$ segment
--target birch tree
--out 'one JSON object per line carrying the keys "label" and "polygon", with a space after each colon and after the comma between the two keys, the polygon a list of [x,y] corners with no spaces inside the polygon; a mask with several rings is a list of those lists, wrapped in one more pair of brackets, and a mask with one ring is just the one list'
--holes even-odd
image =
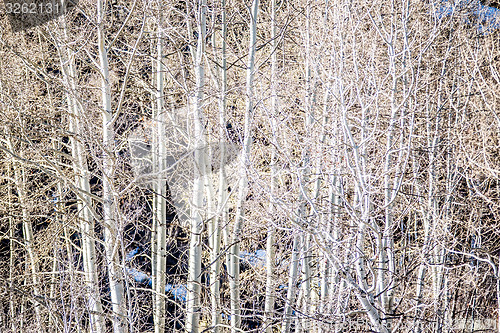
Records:
{"label": "birch tree", "polygon": [[204,222],[201,210],[203,210],[205,166],[205,132],[203,120],[204,86],[205,86],[204,67],[205,46],[206,32],[206,1],[203,0],[196,5],[198,28],[198,37],[196,50],[192,52],[195,63],[196,88],[195,93],[194,130],[194,140],[193,144],[194,148],[194,178],[191,207],[191,229],[190,240],[189,261],[188,284],[187,288],[188,292],[186,310],[187,315],[186,320],[186,332],[195,333],[199,332],[201,267],[201,234]]}
{"label": "birch tree", "polygon": [[274,140],[271,158],[271,178],[269,208],[271,218],[268,223],[268,227],[266,243],[266,284],[264,318],[263,324],[267,333],[272,333],[272,319],[274,314],[275,298],[274,268],[275,254],[274,246],[275,234],[274,218],[275,206],[274,197],[277,185],[277,162],[278,155],[277,148],[279,144],[277,141],[277,125],[278,107],[277,84],[278,76],[277,72],[278,68],[277,58],[278,46],[277,23],[277,5],[275,0],[271,0],[271,37],[272,43],[271,66],[271,122],[272,136]]}
{"label": "birch tree", "polygon": [[252,115],[254,111],[254,106],[253,83],[254,73],[257,31],[257,20],[259,1],[253,0],[250,15],[249,33],[250,35],[248,59],[246,71],[246,100],[244,120],[244,129],[242,153],[240,157],[239,174],[240,179],[239,183],[234,226],[230,252],[230,261],[228,269],[230,280],[231,308],[231,331],[234,333],[240,329],[241,321],[239,278],[240,236],[244,218],[244,203],[248,186],[247,168],[250,161],[250,155],[252,140]]}
{"label": "birch tree", "polygon": [[[73,167],[75,175],[75,188],[82,191],[76,196],[83,198],[78,203],[79,218],[81,225],[82,245],[82,249],[84,268],[88,290],[88,301],[90,313],[90,326],[93,331],[98,332],[102,332],[105,328],[102,306],[98,281],[98,270],[97,272],[94,225],[95,216],[91,206],[92,203],[90,181],[90,177],[85,150],[81,141],[81,127],[80,120],[83,115],[81,111],[81,105],[78,99],[75,81],[78,77],[75,68],[75,64],[73,52],[67,45],[69,39],[67,25],[65,17],[61,17],[60,22],[62,29],[64,40],[59,40],[57,36],[53,36],[57,45],[63,45],[67,46],[58,49],[63,76],[64,83],[67,90],[67,100],[68,114],[70,115],[69,130],[75,135],[71,141],[71,152],[73,160]],[[69,249],[67,253],[72,253]]]}
{"label": "birch tree", "polygon": [[166,134],[165,130],[166,112],[164,104],[164,82],[163,45],[164,41],[163,32],[163,18],[161,2],[158,3],[158,19],[156,44],[157,46],[156,69],[156,92],[155,96],[156,104],[155,113],[153,117],[156,127],[153,131],[153,144],[156,151],[153,159],[154,167],[153,173],[158,177],[155,183],[155,213],[153,224],[152,255],[156,259],[152,261],[154,281],[154,309],[155,333],[165,332],[165,303],[166,265],[167,207],[167,199],[165,175],[166,163],[166,146],[164,142]]}
{"label": "birch tree", "polygon": [[[222,331],[342,332],[347,331],[410,332],[494,329],[500,294],[498,247],[499,192],[498,83],[498,37],[493,28],[500,23],[500,11],[477,2],[427,2],[271,1],[265,4],[221,1],[160,2],[82,0],[71,14],[15,34],[4,19],[0,24],[0,105],[3,130],[0,140],[0,230],[0,255],[2,283],[0,325],[1,331],[166,331],[179,324],[185,332]],[[129,139],[133,137],[145,145],[147,170],[137,171]],[[169,155],[172,144],[180,148],[192,166]],[[231,163],[238,142],[242,147],[239,161]],[[190,205],[181,204],[188,183]],[[186,109],[190,120],[176,123]]]}
{"label": "birch tree", "polygon": [[[220,151],[218,181],[217,213],[215,218],[213,218],[209,230],[209,236],[211,240],[210,271],[211,291],[211,322],[214,333],[220,332],[221,314],[221,307],[220,286],[221,262],[219,258],[221,247],[221,234],[222,228],[227,228],[228,220],[227,186],[226,165],[227,156],[226,151],[226,110],[227,104],[226,100],[227,88],[227,33],[226,10],[226,1],[222,0],[221,5],[221,32],[219,37],[217,33],[213,32],[212,37],[212,44],[217,61],[220,62],[220,71],[216,67],[215,84],[219,93],[218,100],[219,137],[220,141],[219,146]],[[214,9],[212,24],[216,22],[216,13]]]}
{"label": "birch tree", "polygon": [[[35,297],[41,295],[40,291],[40,287],[38,267],[38,257],[35,251],[34,246],[33,226],[30,220],[29,212],[27,204],[27,193],[25,186],[27,180],[25,168],[18,160],[12,167],[14,174],[14,180],[18,197],[19,204],[21,208],[22,226],[22,231],[24,240],[24,244],[29,262],[29,268],[33,285],[33,289]],[[34,300],[34,307],[37,329],[44,333],[43,319],[41,309],[41,305],[38,300]],[[7,144],[11,152],[15,152],[12,140],[10,139],[11,135],[7,131],[6,135],[7,139]]]}
{"label": "birch tree", "polygon": [[119,265],[119,254],[120,244],[119,233],[121,232],[116,212],[116,204],[114,183],[115,173],[115,140],[114,123],[115,119],[111,103],[111,96],[110,79],[107,49],[105,45],[104,24],[105,20],[104,1],[97,0],[97,32],[100,67],[102,102],[102,146],[103,150],[102,183],[103,217],[106,259],[109,286],[111,295],[113,331],[116,333],[122,332],[126,332],[127,329],[122,270]]}

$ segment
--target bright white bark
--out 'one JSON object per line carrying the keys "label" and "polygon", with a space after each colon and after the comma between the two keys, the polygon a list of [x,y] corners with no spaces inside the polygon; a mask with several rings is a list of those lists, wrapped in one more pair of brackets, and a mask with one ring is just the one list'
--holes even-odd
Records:
{"label": "bright white bark", "polygon": [[[367,130],[366,117],[367,108],[362,104],[362,100],[357,100],[361,105],[360,121],[357,125],[359,129],[359,137],[355,138],[349,118],[345,87],[349,84],[342,81],[348,64],[341,61],[338,64],[336,74],[341,79],[337,80],[336,93],[335,97],[338,103],[338,112],[340,120],[340,129],[339,142],[345,142],[343,148],[343,158],[352,176],[355,197],[352,203],[352,220],[351,224],[352,230],[356,230],[349,260],[354,261],[354,271],[352,276],[348,268],[344,268],[341,262],[334,258],[326,250],[322,251],[329,259],[334,268],[348,285],[353,289],[358,300],[365,311],[371,323],[372,328],[378,332],[388,332],[387,328],[382,324],[381,316],[375,305],[373,292],[377,282],[372,281],[372,286],[368,287],[367,274],[367,262],[365,256],[366,233],[368,226],[375,235],[381,235],[380,229],[370,216],[372,207],[370,200],[371,185],[366,163]],[[342,33],[339,33],[339,43],[337,59],[342,59],[347,52],[347,46],[352,47],[354,67],[356,70],[359,61],[356,57],[357,46],[354,39],[347,40]],[[339,32],[345,31],[350,28],[345,25],[345,18],[353,14],[344,8],[339,7],[336,16]]]}
{"label": "bright white bark", "polygon": [[[27,182],[24,166],[18,161],[14,161],[12,168],[14,172],[14,181],[18,198],[19,205],[21,209],[22,225],[24,244],[28,258],[29,264],[27,264],[30,270],[34,297],[40,297],[40,283],[38,274],[38,256],[33,246],[34,244],[34,240],[31,220],[28,208],[25,185]],[[45,328],[42,321],[41,306],[40,302],[34,299],[33,304],[34,306],[37,329],[41,332],[45,332]],[[5,128],[8,148],[11,152],[15,152],[10,133]],[[21,153],[21,158],[23,157]]]}
{"label": "bright white bark", "polygon": [[[340,194],[339,181],[339,169],[338,157],[335,152],[331,152],[331,167],[323,171],[324,154],[324,147],[327,137],[327,127],[332,117],[338,107],[336,102],[332,97],[333,65],[336,57],[331,56],[323,98],[323,106],[322,127],[319,141],[321,145],[320,150],[316,159],[316,169],[315,174],[318,175],[325,171],[330,174],[325,181],[328,188],[328,209],[326,213],[321,214],[320,226],[326,225],[326,233],[333,236],[333,242],[336,249],[339,239],[339,221],[338,217],[340,202],[339,192]],[[340,290],[339,281],[331,266],[326,257],[320,261],[320,276],[321,276],[319,301],[318,307],[319,313],[325,313],[328,307],[328,303],[333,293]],[[321,185],[321,178],[318,176],[315,182],[313,200],[318,200],[322,186]],[[338,135],[336,126],[332,126],[329,135],[333,138],[338,139]],[[324,17],[324,24],[326,27],[327,21],[327,9],[326,7]],[[334,139],[330,143],[331,147],[336,147]],[[323,332],[323,328],[320,325],[319,332]],[[337,280],[335,285],[332,283]],[[325,6],[328,7],[328,1]],[[336,252],[336,256],[340,255]],[[333,288],[329,288],[331,284]]]}
{"label": "bright white bark", "polygon": [[[96,255],[94,229],[94,217],[90,205],[92,201],[90,195],[90,174],[88,170],[86,155],[82,143],[78,137],[71,137],[71,152],[73,160],[73,168],[75,175],[75,187],[82,191],[76,195],[82,199],[78,201],[78,212],[81,230],[82,244],[82,253],[84,269],[86,279],[88,304],[90,321],[90,329],[94,332],[99,333],[105,330],[104,320],[98,281],[98,274],[96,266]],[[67,90],[66,95],[68,107],[68,111],[71,116],[69,119],[69,130],[76,136],[81,135],[81,129],[80,120],[83,115],[79,104],[76,98],[76,86],[75,81],[77,77],[72,51],[68,48],[58,49],[60,55],[60,59],[64,81]],[[69,41],[66,23],[64,17],[61,18],[65,40]],[[66,237],[68,254],[72,253],[68,243],[70,238]],[[68,235],[65,227],[65,235]]]}
{"label": "bright white bark", "polygon": [[[436,147],[438,137],[438,133],[440,117],[436,117],[436,127],[433,128],[431,119],[433,118],[430,113],[431,107],[429,104],[427,107],[427,143],[429,148],[429,167],[427,177],[427,186],[424,188],[427,193],[427,203],[423,202],[424,195],[418,196],[422,206],[427,206],[426,213],[422,214],[423,226],[423,241],[424,241],[422,250],[423,260],[419,268],[417,276],[416,297],[417,301],[415,333],[416,332],[420,333],[422,328],[421,318],[422,312],[420,305],[421,305],[424,292],[425,276],[427,272],[427,265],[433,262],[425,262],[430,259],[429,254],[433,248],[431,232],[434,225],[434,218],[435,214],[434,210],[436,209],[435,200],[436,191],[435,186],[435,175]],[[419,186],[417,187],[417,194],[421,194]],[[432,280],[436,280],[433,274]],[[434,287],[431,291],[435,292]]]}
{"label": "bright white bark", "polygon": [[191,229],[189,258],[186,313],[186,332],[191,333],[197,333],[199,329],[200,310],[201,256],[202,251],[201,246],[201,234],[204,222],[202,214],[204,194],[204,183],[206,172],[206,153],[205,132],[203,118],[203,110],[204,88],[205,83],[204,70],[205,41],[206,37],[206,13],[207,9],[206,0],[201,0],[198,5],[198,38],[196,51],[193,51],[195,65],[196,87],[194,121],[194,178],[191,208]]}
{"label": "bright white bark", "polygon": [[[313,68],[316,64],[313,58],[311,26],[311,3],[307,3],[306,7],[305,38],[305,95],[306,117],[305,131],[308,138],[313,137],[313,128],[316,116],[315,111],[316,102],[315,79],[313,75]],[[302,279],[302,285],[303,301],[302,312],[304,315],[301,321],[301,328],[306,331],[310,330],[309,318],[314,310],[314,293],[311,287],[312,274],[311,261],[313,254],[311,250],[311,243],[310,234],[303,235]],[[303,191],[309,196],[307,185],[311,176],[310,173],[311,167],[310,162],[312,155],[311,153],[312,145],[308,144],[305,149],[303,161],[303,175],[299,179],[303,182],[299,186],[304,187]],[[315,216],[315,210],[316,200],[318,196],[320,183],[319,172],[315,172],[317,178],[310,203],[312,203],[310,216]],[[322,148],[322,143],[320,138],[320,151]],[[314,221],[310,220],[309,222],[310,226]],[[321,153],[319,153],[319,158],[321,158]]]}
{"label": "bright white bark", "polygon": [[111,90],[107,50],[104,43],[104,0],[97,0],[97,28],[101,83],[102,97],[102,132],[103,137],[102,148],[102,194],[103,208],[104,242],[109,286],[111,295],[113,332],[117,333],[126,332],[127,328],[126,319],[126,311],[124,299],[123,281],[123,276],[122,271],[119,266],[118,252],[120,248],[119,243],[119,233],[120,229],[116,211],[115,193],[113,181],[115,176],[115,163],[114,159],[115,147],[115,137],[113,113],[111,107]]}
{"label": "bright white bark", "polygon": [[[325,144],[326,140],[327,126],[329,119],[330,105],[329,107],[331,85],[329,80],[324,95],[323,111],[320,136],[318,141],[319,149],[315,157],[315,169],[314,173],[316,177],[312,194],[312,203],[317,207],[322,207],[323,203],[321,202],[320,193],[324,183],[321,176],[324,172],[323,168]],[[319,259],[320,263],[318,269],[318,273],[319,279],[312,282],[319,282],[320,287],[320,291],[319,295],[313,290],[310,297],[310,308],[309,312],[312,316],[319,308],[319,313],[325,313],[328,290],[328,282],[330,278],[330,266],[328,260],[324,259]],[[327,234],[331,234],[332,228],[338,221],[335,221],[334,209],[338,209],[335,205],[338,197],[335,184],[330,184],[327,180],[329,190],[330,206],[330,213],[326,214],[322,212],[319,214],[313,206],[311,210],[311,216],[316,216],[318,220],[315,227],[321,227],[327,224],[326,229]],[[330,69],[328,80],[331,79],[332,74]],[[321,332],[321,325],[318,325],[318,332]],[[338,170],[330,170],[335,174]],[[339,230],[334,226],[336,233]],[[334,240],[339,236],[335,235]],[[335,182],[337,177],[333,177]]]}
{"label": "bright white bark", "polygon": [[253,0],[250,15],[251,15],[249,52],[246,75],[246,103],[244,121],[244,136],[242,153],[240,157],[239,174],[240,180],[239,184],[235,218],[230,256],[229,271],[231,303],[231,332],[235,333],[239,331],[241,325],[240,306],[239,267],[240,241],[240,236],[244,218],[244,202],[246,197],[248,185],[247,165],[250,159],[250,153],[252,141],[252,118],[254,105],[253,104],[253,88],[254,68],[256,44],[257,18],[258,14],[259,0]]}
{"label": "bright white bark", "polygon": [[269,210],[270,220],[267,227],[266,254],[266,284],[265,299],[264,320],[263,324],[267,333],[272,333],[273,329],[272,325],[272,321],[274,313],[275,295],[274,271],[275,259],[275,248],[274,239],[275,235],[274,216],[276,203],[274,199],[275,193],[277,189],[277,171],[278,155],[277,148],[278,144],[277,129],[278,105],[277,82],[277,49],[278,45],[277,32],[277,7],[276,0],[272,0],[271,5],[271,18],[272,22],[271,31],[272,46],[271,65],[271,99],[272,103],[271,118],[271,125],[273,145],[270,165],[271,169],[271,179],[269,205]]}
{"label": "bright white bark", "polygon": [[152,255],[156,257],[154,264],[156,268],[154,272],[154,325],[155,333],[163,333],[165,330],[165,304],[166,266],[167,206],[167,199],[165,174],[166,164],[166,147],[164,140],[166,139],[165,126],[164,88],[164,76],[163,53],[163,22],[162,7],[158,11],[157,42],[156,76],[156,105],[154,118],[156,130],[153,131],[155,147],[154,172],[157,176],[155,184],[155,193],[154,208],[155,212],[154,223],[155,227],[154,247],[155,251]]}
{"label": "bright white bark", "polygon": [[[226,164],[226,105],[227,83],[227,73],[226,44],[227,36],[226,13],[226,1],[222,0],[221,7],[222,12],[221,16],[221,26],[222,34],[220,43],[221,50],[218,58],[221,64],[220,75],[216,83],[220,94],[218,99],[219,105],[219,121],[220,151],[219,182],[217,204],[218,202],[217,213],[210,225],[209,236],[211,240],[211,254],[210,258],[211,265],[210,269],[211,309],[211,317],[213,332],[216,333],[220,332],[221,315],[220,292],[220,271],[221,265],[219,256],[221,245],[221,226],[226,227],[228,219],[227,190],[227,180],[225,168]],[[214,48],[218,47],[217,34],[214,32],[212,42]],[[208,174],[206,178],[208,180]]]}
{"label": "bright white bark", "polygon": [[299,258],[301,242],[301,235],[299,234],[294,235],[292,250],[292,254],[290,260],[290,265],[288,277],[288,287],[284,310],[284,318],[282,322],[281,331],[283,333],[289,333],[291,328],[292,320],[292,313],[294,305],[295,299],[297,279],[299,264]]}

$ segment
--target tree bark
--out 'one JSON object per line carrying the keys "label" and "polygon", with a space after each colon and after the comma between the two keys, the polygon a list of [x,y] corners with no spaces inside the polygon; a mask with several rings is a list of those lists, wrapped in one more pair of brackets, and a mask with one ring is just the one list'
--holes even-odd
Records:
{"label": "tree bark", "polygon": [[253,89],[254,67],[256,47],[256,37],[259,0],[253,0],[251,10],[250,35],[250,39],[248,61],[246,73],[246,103],[244,121],[244,135],[242,153],[240,157],[239,174],[240,179],[238,193],[232,243],[230,251],[229,276],[230,281],[231,307],[231,332],[235,333],[240,330],[241,320],[239,274],[239,263],[241,230],[244,218],[244,202],[246,197],[248,186],[247,164],[250,159],[250,153],[252,142],[252,133],[253,97]]}
{"label": "tree bark", "polygon": [[201,256],[202,253],[201,244],[202,239],[201,235],[204,223],[204,219],[202,215],[204,192],[204,184],[206,172],[206,164],[205,153],[206,155],[205,131],[203,118],[203,106],[205,78],[204,73],[204,65],[206,30],[206,10],[207,12],[206,0],[200,0],[198,7],[198,38],[196,51],[193,51],[195,66],[196,86],[195,99],[194,128],[194,178],[191,207],[191,235],[190,242],[187,295],[186,316],[186,332],[191,333],[197,333],[199,329],[200,310]]}
{"label": "tree bark", "polygon": [[156,157],[154,166],[157,177],[155,184],[155,210],[154,223],[156,227],[154,240],[156,244],[154,247],[155,251],[153,254],[156,258],[154,264],[156,268],[154,271],[154,323],[155,333],[163,333],[165,330],[165,310],[166,260],[167,208],[166,177],[165,173],[167,153],[164,141],[169,133],[165,133],[165,124],[164,89],[164,78],[163,51],[163,19],[162,8],[159,8],[158,13],[157,41],[156,76],[156,105],[154,119],[155,125],[155,130],[153,130]]}
{"label": "tree bark", "polygon": [[111,90],[107,50],[104,43],[104,0],[97,0],[97,25],[98,45],[100,64],[101,87],[102,93],[102,147],[103,151],[102,164],[102,192],[103,208],[104,242],[109,286],[111,295],[112,317],[113,329],[114,333],[121,333],[127,331],[126,316],[127,311],[125,307],[123,281],[123,275],[119,263],[119,237],[120,227],[117,218],[114,182],[115,174],[115,142],[114,119],[111,104]]}
{"label": "tree bark", "polygon": [[275,235],[274,216],[276,203],[275,198],[277,187],[277,173],[278,153],[277,148],[279,144],[277,134],[278,103],[277,82],[278,78],[277,67],[278,38],[277,31],[277,7],[276,0],[272,0],[271,5],[271,19],[272,23],[271,30],[272,49],[271,62],[271,101],[272,105],[271,116],[271,125],[273,145],[271,156],[271,179],[269,205],[269,220],[267,228],[266,251],[266,286],[265,297],[264,320],[263,324],[267,333],[272,333],[273,329],[272,323],[274,315],[275,293],[274,273],[275,269],[275,246],[274,242]]}

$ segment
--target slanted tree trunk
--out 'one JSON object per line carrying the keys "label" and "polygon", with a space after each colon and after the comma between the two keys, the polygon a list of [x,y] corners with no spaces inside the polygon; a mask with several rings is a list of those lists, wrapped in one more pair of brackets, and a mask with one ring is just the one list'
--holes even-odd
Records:
{"label": "slanted tree trunk", "polygon": [[[75,186],[80,192],[75,194],[81,199],[78,202],[78,216],[80,223],[80,229],[82,240],[82,253],[86,284],[90,323],[90,329],[97,333],[104,332],[105,326],[98,281],[98,275],[96,261],[96,256],[94,226],[95,217],[90,206],[92,202],[90,195],[91,190],[89,181],[90,177],[87,164],[86,153],[81,141],[81,129],[80,120],[83,115],[76,94],[76,85],[75,81],[77,77],[72,51],[67,47],[58,49],[64,82],[66,86],[66,96],[68,107],[68,111],[71,116],[69,120],[69,127],[74,136],[71,139],[71,152],[73,160],[73,170],[75,174]],[[65,42],[69,40],[65,18],[61,17]],[[68,247],[68,256],[72,252]],[[66,237],[66,243],[70,239]]]}

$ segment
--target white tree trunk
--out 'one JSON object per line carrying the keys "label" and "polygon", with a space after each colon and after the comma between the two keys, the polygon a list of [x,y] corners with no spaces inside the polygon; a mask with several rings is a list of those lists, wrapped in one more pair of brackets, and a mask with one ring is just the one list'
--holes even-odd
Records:
{"label": "white tree trunk", "polygon": [[[24,166],[15,160],[12,166],[14,173],[14,179],[18,200],[22,215],[22,228],[25,247],[29,262],[27,265],[30,269],[34,297],[40,297],[40,285],[38,273],[38,257],[33,247],[34,241],[32,226],[31,220],[29,214],[27,200],[25,185],[27,182]],[[32,300],[34,306],[37,329],[41,332],[45,331],[42,320],[41,305],[38,300]],[[7,144],[10,151],[14,153],[14,148],[11,137],[6,128],[6,131]],[[23,157],[21,152],[21,158]]]}
{"label": "white tree trunk", "polygon": [[231,307],[231,332],[235,333],[239,331],[241,325],[240,308],[239,267],[240,243],[240,235],[244,217],[244,202],[246,197],[248,185],[247,165],[250,159],[250,153],[252,141],[252,133],[253,95],[254,62],[256,49],[256,42],[257,20],[259,0],[253,0],[251,11],[250,34],[250,39],[248,61],[246,76],[246,100],[243,149],[240,159],[239,172],[240,179],[237,198],[235,219],[233,232],[232,245],[230,251],[229,276],[230,281]]}
{"label": "white tree trunk", "polygon": [[272,48],[271,63],[271,96],[272,102],[271,121],[271,125],[273,145],[271,159],[271,179],[269,205],[269,210],[270,220],[267,227],[266,254],[266,289],[265,293],[264,326],[267,333],[272,333],[273,329],[272,323],[274,314],[275,294],[274,272],[275,258],[275,246],[274,242],[275,228],[273,218],[276,203],[274,199],[277,188],[277,171],[278,155],[277,148],[278,144],[277,129],[278,105],[277,82],[277,49],[278,45],[277,34],[277,7],[276,0],[272,0],[271,5],[271,18],[272,22],[271,31]]}
{"label": "white tree trunk", "polygon": [[[216,83],[220,94],[218,99],[219,105],[219,129],[220,143],[219,142],[220,151],[219,182],[217,204],[218,203],[216,215],[212,220],[211,226],[209,232],[209,236],[211,240],[211,265],[210,269],[211,309],[211,317],[213,332],[216,333],[220,332],[221,315],[220,292],[220,269],[221,265],[219,256],[221,244],[221,227],[227,225],[228,218],[227,191],[227,180],[225,168],[226,164],[226,110],[227,76],[226,44],[227,36],[226,13],[226,1],[222,0],[221,6],[222,14],[221,30],[222,29],[220,57],[218,59],[221,65],[220,74]],[[217,34],[214,32],[212,42],[214,48],[218,47]]]}
{"label": "white tree trunk", "polygon": [[[75,188],[82,191],[76,195],[81,199],[78,202],[78,216],[80,223],[82,242],[82,253],[84,270],[86,279],[90,326],[91,331],[97,333],[104,332],[105,328],[103,312],[98,281],[98,274],[96,266],[96,256],[94,226],[94,218],[91,206],[92,200],[90,196],[90,175],[87,164],[86,154],[81,141],[77,138],[71,137],[71,152],[73,160],[73,168],[75,175]],[[77,77],[72,51],[66,47],[58,49],[61,64],[64,82],[67,89],[66,96],[69,114],[72,115],[69,119],[69,124],[70,132],[77,136],[81,134],[81,130],[80,119],[83,115],[76,97],[76,85],[75,81]],[[61,19],[64,34],[65,42],[69,40],[65,18],[64,15]],[[67,246],[68,250],[68,255],[71,255],[71,248]]]}
{"label": "white tree trunk", "polygon": [[205,156],[206,152],[205,133],[203,118],[204,80],[204,67],[203,62],[205,50],[206,26],[206,0],[201,0],[198,6],[198,32],[197,49],[193,52],[195,63],[196,87],[196,104],[194,118],[194,178],[191,208],[191,227],[187,291],[186,320],[186,332],[191,333],[197,333],[199,329],[200,310],[201,256],[202,251],[201,244],[202,239],[201,234],[204,222],[202,214],[204,193],[204,183],[206,171],[206,160]]}
{"label": "white tree trunk", "polygon": [[154,224],[155,226],[154,247],[155,251],[152,255],[156,257],[154,264],[156,268],[154,271],[154,323],[155,333],[163,333],[165,330],[165,311],[166,259],[167,211],[166,174],[165,176],[166,162],[166,146],[164,142],[168,133],[165,133],[165,124],[164,89],[164,76],[163,53],[163,22],[162,7],[158,9],[157,43],[156,76],[156,105],[154,119],[156,129],[153,131],[155,147],[154,172],[157,176],[155,184],[155,198],[154,202],[155,208]]}
{"label": "white tree trunk", "polygon": [[104,0],[98,0],[97,5],[97,27],[101,82],[102,98],[102,128],[103,132],[102,183],[103,216],[104,232],[104,242],[109,286],[111,295],[113,332],[117,333],[126,332],[127,328],[126,319],[126,311],[124,299],[123,281],[123,275],[119,265],[119,231],[120,233],[119,221],[117,220],[114,183],[115,171],[115,163],[114,159],[115,147],[115,137],[113,113],[111,107],[111,91],[107,49],[104,44]]}
{"label": "white tree trunk", "polygon": [[[301,242],[301,234],[294,235],[292,250],[292,255],[290,259],[290,265],[288,279],[288,287],[284,310],[284,317],[281,328],[281,333],[289,333],[291,328],[292,318],[292,313],[296,296],[296,287],[299,264],[299,257]],[[302,213],[299,211],[300,215]]]}

